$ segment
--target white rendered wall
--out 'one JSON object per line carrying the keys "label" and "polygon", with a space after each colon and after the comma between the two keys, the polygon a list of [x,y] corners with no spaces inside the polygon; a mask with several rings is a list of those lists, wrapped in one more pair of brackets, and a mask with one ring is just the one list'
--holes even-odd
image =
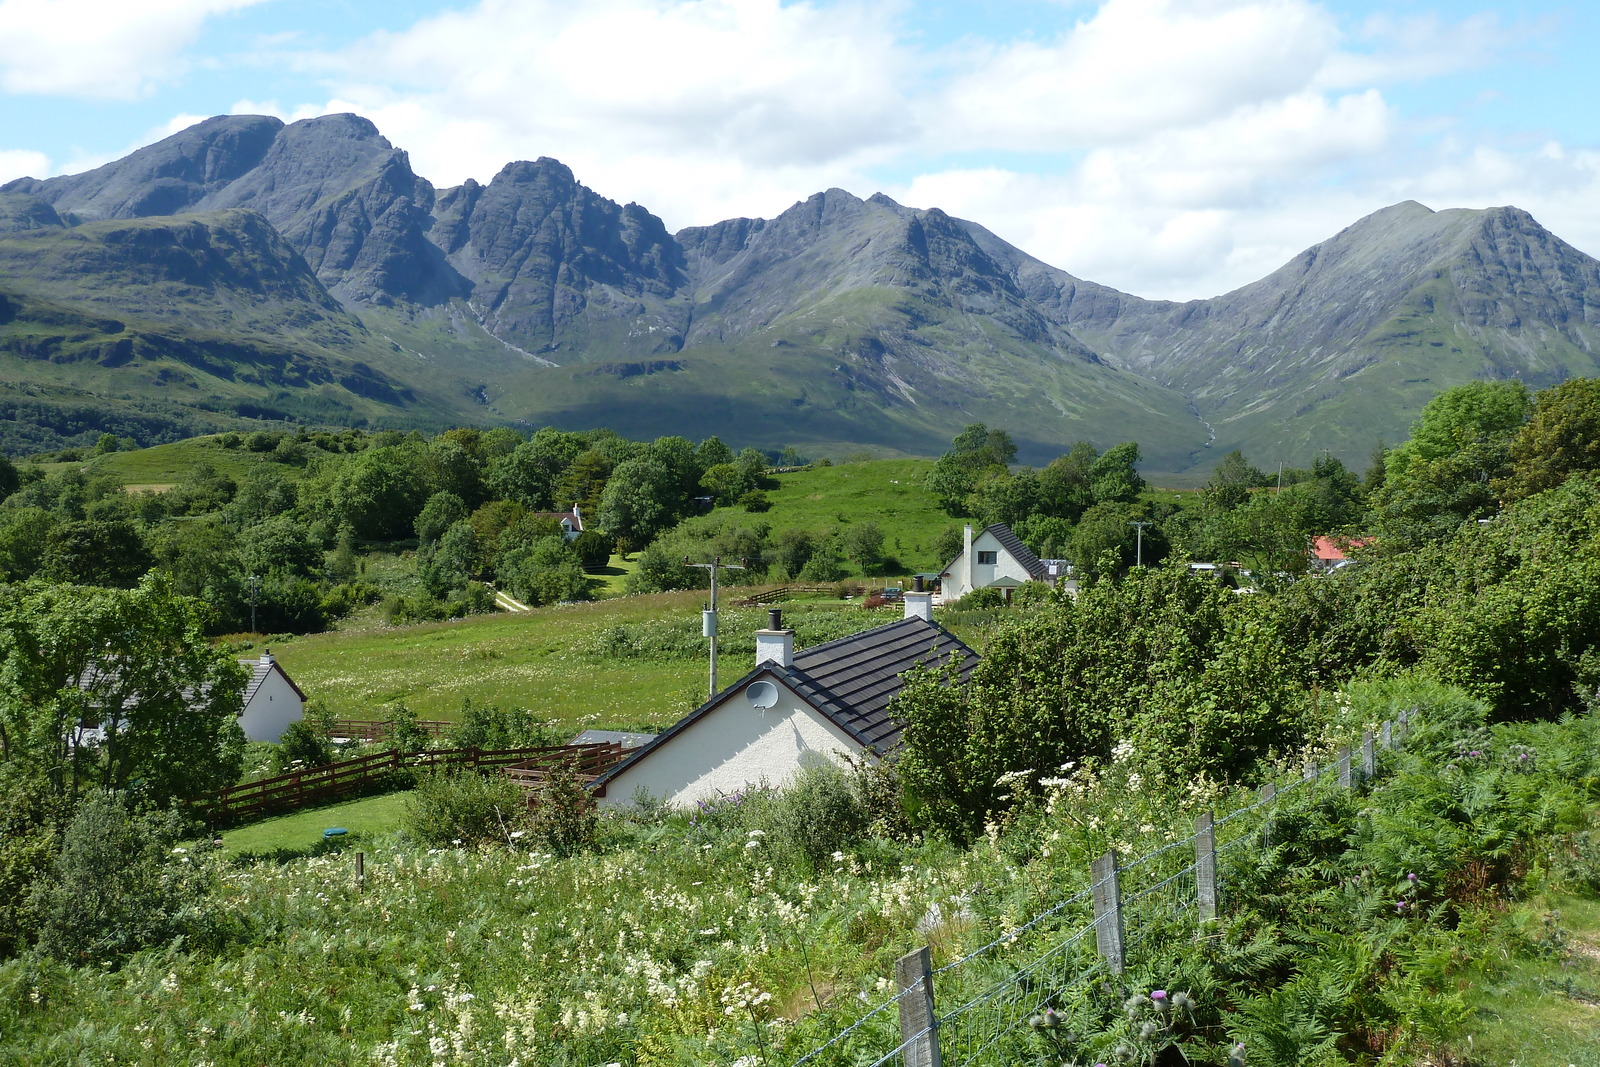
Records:
{"label": "white rendered wall", "polygon": [[[1022,563],[1003,548],[997,538],[991,533],[984,531],[973,538],[973,555],[970,568],[965,553],[950,567],[950,577],[945,580],[943,597],[947,601],[954,600],[977,588],[996,586],[1017,586],[1031,579]],[[976,563],[977,552],[994,551],[998,560],[995,564]],[[972,580],[970,585],[966,580],[970,572]]]}
{"label": "white rendered wall", "polygon": [[254,741],[278,742],[287,726],[303,716],[303,702],[281,672],[275,669],[269,673],[254,697],[241,713],[241,725],[248,739]]}
{"label": "white rendered wall", "polygon": [[860,752],[860,745],[779,681],[774,680],[779,694],[776,706],[762,710],[752,707],[742,691],[731,693],[720,705],[607,783],[605,796],[598,801],[605,806],[629,806],[641,785],[652,796],[673,807],[687,807],[700,800],[763,784],[774,787],[786,786],[800,769],[826,761],[842,765],[841,753]]}

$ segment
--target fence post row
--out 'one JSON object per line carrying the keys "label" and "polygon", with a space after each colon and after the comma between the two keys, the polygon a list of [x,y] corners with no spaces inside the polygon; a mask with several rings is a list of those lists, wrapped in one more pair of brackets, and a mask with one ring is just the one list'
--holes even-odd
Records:
{"label": "fence post row", "polygon": [[1124,931],[1118,865],[1114,849],[1093,861],[1092,868],[1093,894],[1097,948],[1101,956],[1106,959],[1111,973],[1120,975],[1125,971]]}
{"label": "fence post row", "polygon": [[1202,926],[1216,920],[1218,912],[1217,876],[1214,822],[1214,813],[1208,810],[1196,819],[1195,827],[1196,873],[1199,919]]}
{"label": "fence post row", "polygon": [[[898,959],[895,972],[899,995],[900,1054],[903,1067],[943,1067],[929,947],[924,946]],[[1118,858],[1114,849],[1094,860],[1091,868],[1096,946],[1112,974],[1121,975],[1126,971],[1125,933]],[[1195,819],[1195,870],[1200,927],[1216,921],[1220,910],[1214,811],[1205,811]],[[1387,748],[1397,747],[1411,715],[1405,710],[1396,722],[1383,722],[1376,740],[1371,730],[1362,732],[1360,773],[1364,782],[1376,776],[1375,741]],[[1342,746],[1336,767],[1341,788],[1352,788],[1352,747]],[[1271,805],[1280,791],[1270,782],[1260,787],[1260,804]],[[1260,829],[1263,848],[1270,844],[1272,821],[1269,805]],[[1304,772],[1306,781],[1320,776],[1324,769],[1309,761]],[[357,877],[360,884],[362,856],[357,855]]]}
{"label": "fence post row", "polygon": [[895,967],[897,984],[902,994],[899,1003],[899,1018],[905,1067],[943,1067],[934,1002],[930,950],[924,946],[898,959]]}

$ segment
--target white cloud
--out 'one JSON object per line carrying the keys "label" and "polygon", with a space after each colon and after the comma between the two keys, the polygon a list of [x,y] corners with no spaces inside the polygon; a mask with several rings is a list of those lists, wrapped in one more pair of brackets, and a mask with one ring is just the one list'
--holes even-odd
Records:
{"label": "white cloud", "polygon": [[901,54],[885,21],[868,9],[819,9],[807,4],[782,5],[775,0],[599,0],[579,5],[549,0],[484,0],[474,8],[425,20],[405,32],[376,34],[337,59],[347,75],[338,94],[374,107],[410,101],[428,110],[491,126],[505,138],[567,150],[601,143],[610,154],[698,151],[760,166],[803,165],[838,159],[891,138],[911,120],[897,87]]}
{"label": "white cloud", "polygon": [[1324,9],[1305,0],[1112,0],[1054,42],[1019,41],[968,57],[969,69],[926,105],[923,120],[940,142],[959,141],[966,147],[1036,150],[1043,146],[1065,148],[1121,142],[1206,121],[1300,91],[1326,62],[1337,44],[1337,28]]}
{"label": "white cloud", "polygon": [[45,177],[51,174],[49,158],[43,153],[31,150],[0,150],[0,184],[22,177]]}
{"label": "white cloud", "polygon": [[96,99],[127,99],[139,97],[154,83],[171,80],[184,66],[179,54],[198,38],[203,22],[210,16],[246,7],[262,0],[139,0],[138,4],[108,0],[0,0],[0,88],[12,93],[57,94]]}

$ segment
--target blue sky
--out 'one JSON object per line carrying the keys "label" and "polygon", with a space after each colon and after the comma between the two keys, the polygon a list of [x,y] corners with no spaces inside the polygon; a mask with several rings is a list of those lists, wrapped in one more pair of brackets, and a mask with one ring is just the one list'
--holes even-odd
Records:
{"label": "blue sky", "polygon": [[103,163],[210,114],[254,111],[291,120],[339,110],[368,115],[436,186],[490,179],[506,161],[554,155],[603,196],[644,204],[674,229],[737,215],[771,216],[820,189],[839,187],[974,219],[1040,258],[1081,276],[1149,297],[1208,297],[1254,279],[1371,211],[1410,198],[1437,209],[1515,203],[1579,248],[1600,256],[1600,136],[1595,111],[1600,5],[1579,2],[1505,3],[1324,0],[604,0],[491,0],[364,2],[353,0],[0,0],[0,179],[74,172]]}

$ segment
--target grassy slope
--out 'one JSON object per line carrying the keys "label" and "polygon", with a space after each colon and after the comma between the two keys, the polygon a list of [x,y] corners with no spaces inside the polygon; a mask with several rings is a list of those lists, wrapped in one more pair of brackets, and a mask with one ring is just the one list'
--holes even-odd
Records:
{"label": "grassy slope", "polygon": [[1486,966],[1468,995],[1473,1014],[1466,1028],[1478,1062],[1485,1064],[1517,1064],[1523,1067],[1600,1067],[1600,899],[1554,892],[1537,898],[1517,913],[1529,928],[1529,940],[1538,940],[1545,926],[1558,932],[1562,949],[1520,957],[1508,965]]}
{"label": "grassy slope", "polygon": [[[181,481],[202,464],[209,464],[220,473],[237,480],[242,478],[255,466],[270,461],[266,454],[251,452],[243,448],[228,449],[221,446],[215,436],[206,436],[131,451],[110,453],[94,458],[83,464],[91,475],[109,475],[129,486],[151,486],[170,485]],[[300,468],[284,468],[296,471]]]}
{"label": "grassy slope", "polygon": [[578,730],[589,724],[615,728],[636,728],[673,721],[697,701],[704,664],[688,660],[606,660],[585,651],[605,628],[672,615],[691,616],[699,612],[701,594],[689,592],[608,600],[588,604],[543,608],[524,614],[501,614],[369,632],[334,632],[298,638],[274,646],[274,653],[304,691],[342,718],[383,718],[383,707],[399,700],[426,719],[455,719],[465,698],[477,703],[524,706]]}
{"label": "grassy slope", "polygon": [[778,475],[779,488],[768,493],[772,509],[755,517],[777,529],[795,526],[831,531],[841,522],[874,522],[884,534],[884,554],[897,558],[906,572],[935,569],[949,561],[935,559],[931,544],[940,531],[959,520],[945,515],[922,485],[933,460],[898,459],[855,462],[802,470]]}

